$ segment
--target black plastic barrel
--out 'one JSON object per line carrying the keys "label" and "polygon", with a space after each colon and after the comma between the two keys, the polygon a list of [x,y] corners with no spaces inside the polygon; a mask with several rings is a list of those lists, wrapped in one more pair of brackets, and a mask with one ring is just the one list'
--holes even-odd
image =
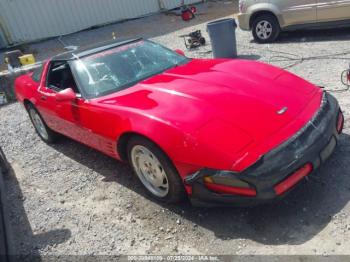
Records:
{"label": "black plastic barrel", "polygon": [[237,54],[236,37],[235,32],[237,25],[234,19],[229,18],[227,19],[223,19],[211,22],[207,24],[207,29],[211,42],[213,54],[214,58],[236,58]]}

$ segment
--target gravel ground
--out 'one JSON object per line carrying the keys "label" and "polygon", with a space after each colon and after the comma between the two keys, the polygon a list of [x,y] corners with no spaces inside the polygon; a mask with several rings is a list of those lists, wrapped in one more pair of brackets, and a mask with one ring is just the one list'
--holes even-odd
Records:
{"label": "gravel ground", "polygon": [[[249,208],[195,208],[186,202],[178,206],[160,204],[149,199],[128,166],[68,139],[62,139],[58,144],[51,146],[44,144],[36,135],[23,108],[17,103],[0,108],[0,143],[14,172],[4,178],[7,189],[7,202],[13,235],[11,248],[15,254],[59,255],[70,254],[221,254],[268,254],[283,255],[287,254],[312,255],[350,254],[350,204],[350,172],[348,165],[350,154],[349,126],[350,104],[347,92],[334,92],[344,111],[347,122],[335,153],[319,171],[298,187],[284,200],[275,204]],[[350,54],[341,56],[331,55],[332,59],[310,59],[310,57],[350,51],[350,29],[331,30],[298,32],[283,34],[278,42],[270,45],[259,45],[252,42],[250,33],[237,30],[238,49],[241,58],[265,61],[283,67],[316,84],[341,90],[340,72],[347,68],[350,61]],[[178,36],[200,28],[206,37],[205,22],[223,16],[234,14],[236,6],[225,3],[210,3],[199,8],[211,12],[211,16],[203,14],[196,20],[186,24],[171,16],[159,15],[80,33],[66,38],[69,43],[91,38],[94,32],[98,37],[118,27],[121,35],[137,35],[142,30],[156,41],[172,48],[185,48]],[[192,57],[211,57],[209,45],[186,54]],[[35,44],[33,48],[48,46],[41,55],[53,50],[53,40],[40,44]],[[285,57],[303,59],[298,61],[282,61]],[[165,29],[159,29],[160,22]],[[297,62],[293,67],[287,67]]]}

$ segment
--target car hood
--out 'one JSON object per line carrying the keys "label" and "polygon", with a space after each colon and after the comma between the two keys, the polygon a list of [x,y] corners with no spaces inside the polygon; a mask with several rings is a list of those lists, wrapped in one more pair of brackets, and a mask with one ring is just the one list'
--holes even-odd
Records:
{"label": "car hood", "polygon": [[[115,103],[122,106],[140,110],[150,116],[159,119],[179,128],[183,132],[191,135],[191,139],[206,146],[203,150],[209,150],[217,152],[235,155],[241,152],[250,145],[256,146],[277,133],[287,125],[295,120],[314,97],[318,90],[315,86],[300,78],[281,69],[261,63],[242,60],[193,60],[185,65],[174,68],[144,81],[126,91],[125,95],[119,96]],[[105,103],[111,104],[114,97],[104,99]],[[282,138],[274,143],[276,144],[283,143]]]}

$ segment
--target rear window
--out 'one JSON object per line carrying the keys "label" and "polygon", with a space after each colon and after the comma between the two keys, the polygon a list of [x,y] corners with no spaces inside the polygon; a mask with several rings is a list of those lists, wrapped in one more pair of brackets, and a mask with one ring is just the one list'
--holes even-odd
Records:
{"label": "rear window", "polygon": [[43,65],[41,64],[40,66],[35,69],[34,70],[32,76],[33,81],[38,82],[40,82],[41,77],[43,69]]}

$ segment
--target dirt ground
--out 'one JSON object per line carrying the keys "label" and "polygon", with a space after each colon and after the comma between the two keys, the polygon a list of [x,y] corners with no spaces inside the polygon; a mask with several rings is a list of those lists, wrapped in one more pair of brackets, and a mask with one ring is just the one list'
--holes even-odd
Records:
{"label": "dirt ground", "polygon": [[[148,197],[128,166],[68,139],[62,139],[58,144],[50,146],[43,143],[34,132],[27,115],[18,103],[0,107],[0,143],[13,170],[5,177],[6,195],[12,234],[12,251],[17,254],[53,255],[78,254],[90,255],[151,254],[219,254],[330,255],[350,255],[350,170],[348,166],[350,155],[350,107],[349,92],[341,92],[340,73],[350,65],[350,29],[340,29],[284,33],[276,43],[268,45],[259,45],[253,42],[250,33],[237,30],[237,41],[240,58],[258,60],[283,67],[318,85],[340,91],[332,93],[337,97],[344,111],[346,122],[344,131],[334,155],[317,173],[304,182],[282,201],[275,204],[248,208],[194,208],[187,202],[177,206],[159,204]],[[220,17],[231,16],[237,11],[237,3],[227,2],[200,4],[199,9],[202,14],[195,20],[185,24],[176,17],[162,14],[75,34],[62,39],[69,44],[87,43],[108,38],[113,30],[122,36],[137,36],[141,34],[172,48],[185,49],[180,35],[200,28],[206,37],[206,22]],[[60,50],[57,40],[42,42],[30,47],[37,50],[40,58]],[[211,57],[210,43],[196,51],[185,51],[189,57]]]}

